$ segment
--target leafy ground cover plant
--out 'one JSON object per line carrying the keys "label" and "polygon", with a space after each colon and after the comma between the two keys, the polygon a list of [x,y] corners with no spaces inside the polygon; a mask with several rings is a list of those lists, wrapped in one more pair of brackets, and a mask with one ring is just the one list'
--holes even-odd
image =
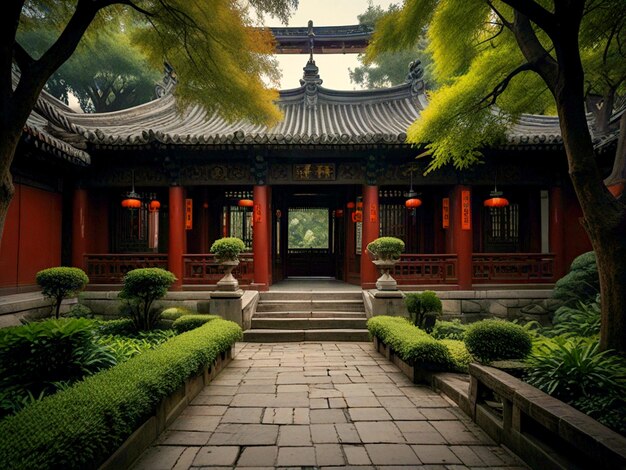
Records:
{"label": "leafy ground cover plant", "polygon": [[94,340],[93,323],[86,319],[61,319],[32,323],[0,330],[0,400],[2,404],[1,414],[13,413],[28,403],[54,393],[59,389],[64,387],[98,371],[116,365],[116,357],[106,346],[99,344]]}
{"label": "leafy ground cover plant", "polygon": [[432,332],[432,336],[436,339],[440,339],[463,340],[464,335],[467,328],[467,325],[461,323],[459,319],[455,319],[451,321],[445,321],[437,320]]}
{"label": "leafy ground cover plant", "polygon": [[158,268],[143,268],[129,271],[124,277],[124,281],[123,287],[118,296],[125,301],[125,309],[132,320],[137,330],[149,330],[153,328],[158,320],[160,312],[152,307],[155,301],[165,296],[169,288],[176,280],[175,276],[171,272]]}
{"label": "leafy ground cover plant", "polygon": [[110,369],[94,375],[42,401],[34,403],[17,414],[0,421],[0,468],[32,470],[53,468],[74,469],[97,468],[152,413],[161,400],[182,386],[185,380],[214,362],[218,355],[228,350],[242,335],[241,328],[233,322],[217,319],[201,327],[173,338],[159,347],[148,351]]}
{"label": "leafy ground cover plant", "polygon": [[571,336],[588,337],[600,335],[601,313],[599,294],[594,302],[587,304],[579,301],[577,307],[563,306],[556,311],[552,321],[553,327],[545,330],[544,334],[548,336]]}
{"label": "leafy ground cover plant", "polygon": [[104,335],[97,338],[98,343],[108,348],[115,357],[118,364],[135,356],[160,345],[177,335],[173,329],[167,329],[159,330],[157,329],[149,331],[142,331],[135,333],[131,336],[117,335]]}
{"label": "leafy ground cover plant", "polygon": [[61,303],[64,299],[75,295],[85,287],[90,280],[87,276],[80,268],[64,267],[55,267],[39,271],[36,276],[36,282],[42,288],[42,292],[45,296],[54,300],[55,318],[59,319]]}
{"label": "leafy ground cover plant", "polygon": [[464,336],[464,342],[469,352],[480,361],[488,363],[494,361],[513,359],[523,359],[531,352],[532,346],[532,342],[530,334],[521,326],[508,321],[493,319],[479,321],[468,326]]}

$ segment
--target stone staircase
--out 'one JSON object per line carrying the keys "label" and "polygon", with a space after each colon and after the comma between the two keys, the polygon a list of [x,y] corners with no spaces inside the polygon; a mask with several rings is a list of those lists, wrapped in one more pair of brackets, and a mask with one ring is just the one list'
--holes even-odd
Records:
{"label": "stone staircase", "polygon": [[324,292],[300,291],[271,291],[261,293],[257,309],[252,318],[251,329],[244,331],[244,341],[253,342],[288,342],[311,341],[370,341],[366,327],[366,316],[361,291],[330,291]]}

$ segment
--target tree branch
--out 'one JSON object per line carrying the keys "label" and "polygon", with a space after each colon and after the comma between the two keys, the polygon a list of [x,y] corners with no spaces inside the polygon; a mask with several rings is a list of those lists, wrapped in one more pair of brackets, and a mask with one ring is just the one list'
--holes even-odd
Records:
{"label": "tree branch", "polygon": [[491,9],[498,17],[503,25],[510,29],[512,28],[512,23],[508,21],[500,11],[496,8],[491,0],[485,0]]}
{"label": "tree branch", "polygon": [[513,78],[519,74],[525,71],[533,70],[532,65],[528,63],[526,63],[519,66],[511,72],[501,81],[495,86],[491,93],[485,96],[479,103],[479,105],[485,105],[480,108],[485,108],[495,104],[497,99],[505,90]]}
{"label": "tree branch", "polygon": [[533,0],[502,0],[502,2],[508,5],[518,12],[529,18],[534,23],[546,32],[551,37],[556,33],[556,23],[554,14],[550,12]]}
{"label": "tree branch", "polygon": [[129,0],[125,0],[127,1],[120,1],[119,3],[130,7],[139,13],[149,17],[151,17],[155,16],[155,14],[138,6],[138,5],[133,2]]}
{"label": "tree branch", "polygon": [[25,71],[29,69],[35,61],[31,55],[25,50],[23,46],[16,41],[15,40],[14,47],[14,52],[13,57],[17,65],[21,71]]}

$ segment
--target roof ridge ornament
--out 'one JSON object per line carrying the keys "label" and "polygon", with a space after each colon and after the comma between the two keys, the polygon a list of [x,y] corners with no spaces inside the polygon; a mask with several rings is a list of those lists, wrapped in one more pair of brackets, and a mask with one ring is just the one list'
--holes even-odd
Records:
{"label": "roof ridge ornament", "polygon": [[424,93],[425,86],[423,78],[424,70],[420,59],[416,59],[409,63],[409,70],[406,78],[406,82],[411,84],[411,94],[413,98],[420,94]]}
{"label": "roof ridge ornament", "polygon": [[156,84],[155,89],[155,94],[157,98],[161,98],[171,93],[177,83],[177,75],[173,67],[168,63],[164,61],[164,68],[163,77],[161,82]]}
{"label": "roof ridge ornament", "polygon": [[300,85],[305,87],[305,95],[304,102],[306,107],[310,109],[316,108],[318,100],[318,95],[319,87],[323,82],[319,74],[319,70],[313,58],[314,44],[315,35],[313,31],[313,20],[308,20],[308,28],[309,48],[310,54],[309,59],[306,65],[303,69],[304,73],[303,77],[300,81]]}

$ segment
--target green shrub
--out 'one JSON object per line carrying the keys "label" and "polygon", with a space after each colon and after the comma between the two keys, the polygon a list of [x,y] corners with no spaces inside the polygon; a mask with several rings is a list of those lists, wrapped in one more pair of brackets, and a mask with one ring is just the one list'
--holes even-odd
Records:
{"label": "green shrub", "polygon": [[124,277],[124,283],[122,291],[117,295],[126,301],[126,306],[137,330],[151,330],[159,318],[159,313],[157,309],[152,308],[153,302],[165,296],[169,287],[177,280],[171,272],[158,268],[143,268],[129,271]]}
{"label": "green shrub", "polygon": [[86,376],[116,364],[115,358],[109,349],[97,343],[93,337],[94,323],[86,319],[64,319],[60,320],[49,320],[0,330],[0,386],[5,404],[4,413],[16,410],[15,402],[22,402],[27,398],[39,397],[55,393],[59,387],[79,380]]}
{"label": "green shrub", "polygon": [[582,397],[571,403],[574,407],[587,414],[598,421],[619,433],[626,435],[626,400],[623,396],[609,395],[604,394],[595,396],[586,397]]}
{"label": "green shrub", "polygon": [[171,308],[164,309],[161,313],[160,319],[163,320],[174,321],[184,315],[193,315],[197,313],[185,307],[169,307]]}
{"label": "green shrub", "polygon": [[219,317],[215,315],[199,314],[195,314],[193,315],[185,315],[177,319],[173,322],[172,326],[177,333],[182,333],[199,327]]}
{"label": "green shrub", "polygon": [[452,360],[446,347],[426,333],[413,325],[406,319],[402,317],[376,316],[369,319],[367,325],[371,335],[375,336],[384,343],[392,348],[401,359],[408,363],[421,368],[436,370],[448,370]]}
{"label": "green shrub", "polygon": [[455,319],[451,321],[437,321],[431,334],[436,339],[442,339],[463,340],[464,335],[467,328],[467,326],[461,323],[459,319]]}
{"label": "green shrub", "polygon": [[586,304],[579,302],[577,307],[563,306],[557,309],[552,321],[553,327],[544,331],[544,334],[551,336],[571,336],[590,337],[600,334],[601,316],[600,299],[598,294],[596,301],[590,304]]}
{"label": "green shrub", "polygon": [[66,317],[73,318],[82,318],[93,319],[94,315],[91,309],[84,304],[76,303],[70,309],[67,314],[63,315]]}
{"label": "green shrub", "polygon": [[204,326],[176,337],[159,347],[132,358],[124,363],[90,377],[68,389],[35,403],[13,416],[8,417],[0,422],[0,468],[9,470],[20,469],[31,470],[57,468],[70,469],[96,468],[108,458],[134,430],[152,414],[161,400],[182,386],[187,378],[214,362],[216,358],[242,336],[241,330],[235,323],[222,320],[215,320]]}
{"label": "green shrub", "polygon": [[134,334],[136,331],[133,321],[129,318],[122,318],[124,319],[106,320],[96,321],[97,328],[96,332],[99,336],[114,335],[122,335],[126,336]]}
{"label": "green shrub", "polygon": [[170,328],[165,330],[141,331],[132,336],[110,335],[100,336],[97,341],[108,348],[115,357],[118,363],[124,362],[132,357],[157,346],[176,336],[176,332]]}
{"label": "green shrub", "polygon": [[435,292],[427,290],[421,293],[410,293],[405,296],[405,304],[415,326],[421,328],[430,333],[433,329],[435,325],[437,317],[442,313],[442,305],[441,301],[437,296]]}
{"label": "green shrub", "polygon": [[61,304],[64,298],[70,297],[75,295],[87,285],[89,279],[85,273],[81,269],[69,267],[56,267],[42,270],[37,273],[36,278],[36,282],[42,289],[42,293],[55,301],[55,318],[59,318]]}
{"label": "green shrub", "polygon": [[400,239],[393,237],[380,237],[371,242],[367,246],[367,250],[373,254],[378,259],[398,259],[405,248],[405,243]]}
{"label": "green shrub", "polygon": [[599,280],[595,254],[594,252],[587,252],[575,258],[570,267],[570,271],[562,278],[557,281],[552,296],[556,299],[569,306],[574,306],[581,302],[585,304],[591,304],[599,292]]}
{"label": "green shrub", "polygon": [[598,341],[578,338],[570,340],[559,340],[545,345],[528,359],[529,367],[525,380],[543,391],[564,401],[570,403],[583,397],[604,396],[623,396],[626,391],[626,366],[623,360],[616,356],[610,351],[600,351]]}
{"label": "green shrub", "polygon": [[214,242],[209,251],[214,254],[218,262],[233,260],[237,260],[240,253],[246,249],[245,244],[241,239],[234,237],[224,237]]}
{"label": "green shrub", "polygon": [[451,358],[450,369],[459,372],[468,372],[469,365],[474,359],[467,349],[463,341],[451,339],[443,339],[438,341],[447,348]]}
{"label": "green shrub", "polygon": [[501,320],[491,319],[477,322],[468,326],[465,333],[464,341],[469,352],[475,357],[483,362],[487,362],[511,359],[523,359],[530,353],[532,346],[532,342],[530,334],[521,326],[513,323]]}

